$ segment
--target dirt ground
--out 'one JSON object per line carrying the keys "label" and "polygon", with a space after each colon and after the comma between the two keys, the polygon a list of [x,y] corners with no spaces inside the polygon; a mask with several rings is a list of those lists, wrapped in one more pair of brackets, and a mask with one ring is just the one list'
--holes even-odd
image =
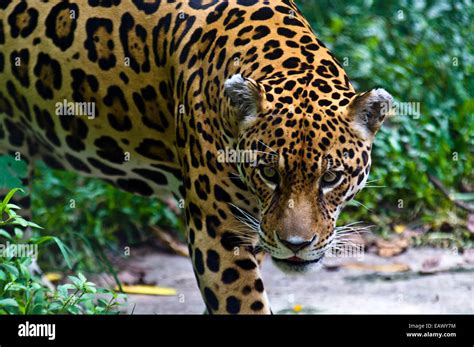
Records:
{"label": "dirt ground", "polygon": [[[409,250],[395,257],[383,258],[373,254],[367,254],[360,258],[328,258],[321,270],[303,275],[287,275],[278,270],[267,256],[263,268],[263,278],[274,313],[314,313],[318,314],[339,313],[368,314],[474,314],[474,252],[460,254],[447,250],[424,248]],[[205,308],[197,288],[189,259],[181,256],[148,252],[133,250],[125,268],[119,273],[122,281],[134,282],[139,277],[141,282],[176,289],[177,294],[172,296],[129,295],[127,307],[129,313],[138,314],[202,314]]]}

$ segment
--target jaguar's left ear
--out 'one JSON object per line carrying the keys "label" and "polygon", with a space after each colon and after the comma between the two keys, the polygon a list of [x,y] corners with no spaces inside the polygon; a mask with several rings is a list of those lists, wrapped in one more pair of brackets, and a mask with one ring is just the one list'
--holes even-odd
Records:
{"label": "jaguar's left ear", "polygon": [[349,106],[349,116],[354,127],[361,137],[365,139],[372,139],[381,126],[386,117],[391,111],[393,101],[393,97],[384,89],[374,89],[367,92],[356,95]]}
{"label": "jaguar's left ear", "polygon": [[227,79],[224,85],[226,95],[229,97],[232,105],[237,109],[238,121],[241,127],[246,127],[256,119],[258,113],[262,110],[265,99],[265,92],[263,87],[253,79],[244,77],[240,74],[235,74],[231,78]]}

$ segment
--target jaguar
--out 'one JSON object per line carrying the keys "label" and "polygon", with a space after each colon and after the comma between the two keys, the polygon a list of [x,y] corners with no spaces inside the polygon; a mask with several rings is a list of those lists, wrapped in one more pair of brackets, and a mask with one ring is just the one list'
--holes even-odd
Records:
{"label": "jaguar", "polygon": [[[336,222],[342,209],[365,185],[371,165],[371,151],[375,136],[389,112],[392,96],[381,87],[356,94],[341,64],[316,35],[293,1],[289,0],[147,0],[78,0],[44,1],[2,0],[0,4],[0,151],[26,162],[31,173],[36,160],[42,160],[52,168],[73,171],[85,176],[100,178],[126,191],[144,196],[175,195],[183,204],[190,258],[202,297],[210,314],[267,314],[271,312],[260,270],[261,254],[268,254],[283,271],[303,273],[318,266],[337,238]],[[21,201],[27,208],[29,197]]]}

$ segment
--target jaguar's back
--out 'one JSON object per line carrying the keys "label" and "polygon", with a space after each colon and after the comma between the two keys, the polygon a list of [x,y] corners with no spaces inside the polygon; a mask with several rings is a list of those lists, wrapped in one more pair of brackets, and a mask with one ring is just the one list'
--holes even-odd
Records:
{"label": "jaguar's back", "polygon": [[[173,50],[178,50],[184,43],[176,36],[171,40],[169,27],[175,22],[174,29],[185,36],[191,17],[186,15],[177,26],[180,4],[161,3],[158,13],[154,5],[139,1],[92,1],[77,3],[66,1],[36,2],[12,1],[2,2],[0,12],[0,149],[18,152],[26,160],[41,158],[52,167],[78,171],[83,174],[104,178],[131,192],[148,195],[163,189],[176,191],[181,179],[175,147],[175,118],[174,71],[170,69]],[[174,46],[172,51],[167,45]]]}

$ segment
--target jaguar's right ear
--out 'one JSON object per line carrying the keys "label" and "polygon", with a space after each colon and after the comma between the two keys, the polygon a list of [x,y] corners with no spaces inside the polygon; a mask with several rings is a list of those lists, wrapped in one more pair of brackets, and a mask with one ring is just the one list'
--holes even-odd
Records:
{"label": "jaguar's right ear", "polygon": [[239,120],[238,120],[241,127],[245,127],[249,125],[257,118],[258,113],[262,110],[262,106],[265,99],[265,93],[264,88],[251,78],[246,78],[239,74],[235,74],[231,78],[227,79],[224,85],[226,94],[229,98],[232,106],[236,107]]}
{"label": "jaguar's right ear", "polygon": [[393,98],[388,92],[383,89],[372,89],[370,91],[356,95],[351,102],[349,108],[349,113],[353,126],[361,137],[364,139],[373,139],[373,138],[383,123],[385,118],[391,114]]}

